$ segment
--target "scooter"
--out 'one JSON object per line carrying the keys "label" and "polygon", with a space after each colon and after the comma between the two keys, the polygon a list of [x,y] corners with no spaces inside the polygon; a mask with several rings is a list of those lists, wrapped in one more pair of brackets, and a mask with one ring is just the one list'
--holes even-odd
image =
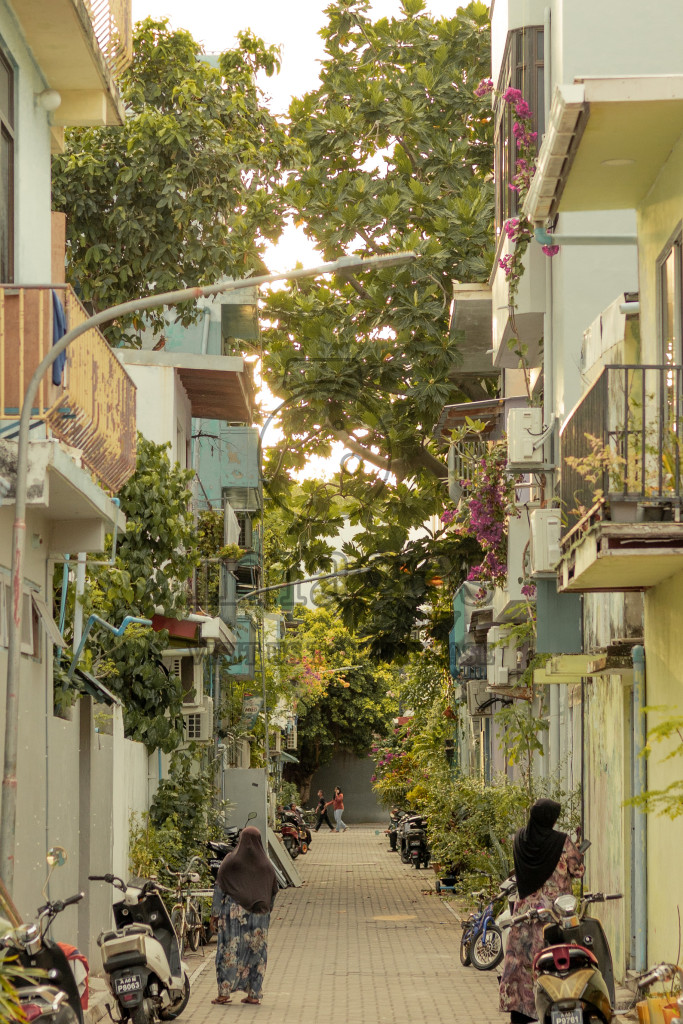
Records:
{"label": "scooter", "polygon": [[404,816],[399,825],[399,835],[398,842],[402,863],[411,864],[418,869],[423,865],[427,868],[431,856],[431,852],[427,842],[426,829],[426,820],[420,814]]}
{"label": "scooter", "polygon": [[544,922],[544,947],[534,959],[533,968],[536,1012],[540,1024],[592,1024],[597,1021],[608,1024],[612,1021],[615,994],[612,958],[604,931],[599,920],[587,916],[588,908],[595,903],[623,898],[621,893],[605,894],[599,893],[584,893],[580,900],[571,894],[564,894],[556,898],[551,908],[534,908],[512,919],[513,924],[536,921]]}
{"label": "scooter", "polygon": [[257,817],[257,811],[251,811],[248,815],[244,826],[227,826],[225,829],[225,840],[209,840],[205,844],[209,852],[208,861],[208,865],[214,882],[216,881],[219,869],[224,857],[236,849],[242,831],[249,821]]}
{"label": "scooter", "polygon": [[401,819],[406,812],[402,811],[397,807],[393,807],[390,813],[390,825],[385,831],[385,835],[389,836],[390,852],[397,852],[398,826]]}
{"label": "scooter", "polygon": [[[47,902],[38,909],[38,917],[35,923],[21,924],[6,931],[0,940],[1,958],[29,971],[28,977],[15,976],[11,980],[18,993],[24,1020],[30,1022],[39,1019],[47,1024],[83,1024],[83,1010],[87,1005],[87,970],[85,957],[76,952],[83,980],[83,994],[79,989],[71,962],[61,945],[46,937],[46,932],[56,916],[69,906],[78,903],[85,895],[81,892],[63,900],[50,901],[47,897],[47,886],[54,867],[63,865],[68,857],[63,847],[53,847],[48,851],[47,860],[50,869],[43,890],[43,897]],[[44,978],[31,977],[31,971],[43,973]]]}
{"label": "scooter", "polygon": [[160,892],[169,891],[154,880],[145,881],[142,886],[126,885],[121,878],[112,874],[88,877],[93,881],[105,881],[123,894],[123,899],[114,903],[113,908],[116,930],[102,932],[98,939],[106,982],[116,1001],[120,1021],[129,1020],[134,1024],[149,1024],[157,1020],[167,1021],[176,1019],[187,1006],[190,994],[190,984],[186,966],[181,959],[178,938]]}
{"label": "scooter", "polygon": [[300,823],[295,815],[290,811],[284,811],[281,815],[279,829],[284,844],[290,856],[294,859],[301,854],[306,854],[308,851],[308,843],[305,830]]}

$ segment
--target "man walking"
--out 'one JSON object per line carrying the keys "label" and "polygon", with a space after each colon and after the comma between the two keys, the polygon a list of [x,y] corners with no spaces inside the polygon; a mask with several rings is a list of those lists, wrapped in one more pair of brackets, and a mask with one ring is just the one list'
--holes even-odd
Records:
{"label": "man walking", "polygon": [[334,831],[334,828],[329,818],[327,811],[327,804],[326,804],[322,788],[318,792],[318,803],[316,809],[316,824],[314,829],[317,833],[323,821],[329,826],[330,831]]}

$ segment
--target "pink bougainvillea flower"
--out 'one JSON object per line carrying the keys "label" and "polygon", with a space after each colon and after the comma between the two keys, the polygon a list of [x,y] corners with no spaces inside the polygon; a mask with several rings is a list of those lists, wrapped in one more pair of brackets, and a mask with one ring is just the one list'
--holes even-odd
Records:
{"label": "pink bougainvillea flower", "polygon": [[491,93],[494,87],[493,82],[489,77],[481,80],[474,92],[476,96],[481,97]]}
{"label": "pink bougainvillea flower", "polygon": [[542,250],[545,255],[551,258],[558,254],[560,249],[559,245],[554,244],[552,245],[543,245]]}
{"label": "pink bougainvillea flower", "polygon": [[536,585],[529,583],[522,585],[521,592],[525,597],[534,598],[536,597]]}
{"label": "pink bougainvillea flower", "polygon": [[505,222],[504,226],[504,230],[506,235],[509,239],[514,239],[517,234],[517,230],[519,226],[519,218],[513,218]]}
{"label": "pink bougainvillea flower", "polygon": [[522,94],[520,90],[513,88],[508,88],[503,95],[503,101],[506,103],[517,103],[523,100]]}

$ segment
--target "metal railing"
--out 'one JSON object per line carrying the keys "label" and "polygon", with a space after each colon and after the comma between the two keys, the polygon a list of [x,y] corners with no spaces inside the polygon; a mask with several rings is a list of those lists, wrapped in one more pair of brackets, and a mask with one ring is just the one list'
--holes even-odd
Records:
{"label": "metal railing", "polygon": [[133,56],[132,39],[132,15],[131,0],[84,0],[93,25],[93,29],[101,51],[114,78],[117,79],[130,64]]}
{"label": "metal railing", "polygon": [[[39,385],[37,405],[32,416],[47,423],[54,436],[78,450],[83,462],[109,491],[115,494],[134,472],[136,461],[136,419],[135,386],[99,330],[95,328],[89,330],[68,349],[61,383],[55,386],[48,374]],[[53,342],[53,290],[61,297],[69,329],[85,321],[89,315],[69,285],[18,285],[0,284],[0,434],[12,437],[12,421],[17,422],[28,382]]]}
{"label": "metal railing", "polygon": [[678,505],[681,495],[681,434],[683,427],[683,365],[608,365],[571,413],[560,433],[561,463],[561,500],[570,530],[601,497],[611,502],[671,502]]}

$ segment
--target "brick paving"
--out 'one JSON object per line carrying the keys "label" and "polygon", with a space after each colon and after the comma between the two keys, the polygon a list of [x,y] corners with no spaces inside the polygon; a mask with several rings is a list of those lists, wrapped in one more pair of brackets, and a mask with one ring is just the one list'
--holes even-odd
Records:
{"label": "brick paving", "polygon": [[296,861],[305,884],[279,892],[269,931],[269,957],[262,1004],[258,1007],[234,1003],[223,1007],[210,1004],[216,992],[213,944],[207,948],[204,962],[196,954],[189,965],[193,976],[190,1004],[180,1020],[195,1024],[228,1024],[228,1018],[258,1018],[258,1024],[428,1024],[451,1024],[458,1021],[480,1024],[504,1024],[509,1018],[497,1012],[497,973],[462,968],[459,959],[460,922],[438,896],[421,892],[434,887],[435,872],[414,869],[401,863],[398,854],[389,854],[387,838],[373,827],[353,826],[340,835],[324,831],[314,834],[310,852]]}

